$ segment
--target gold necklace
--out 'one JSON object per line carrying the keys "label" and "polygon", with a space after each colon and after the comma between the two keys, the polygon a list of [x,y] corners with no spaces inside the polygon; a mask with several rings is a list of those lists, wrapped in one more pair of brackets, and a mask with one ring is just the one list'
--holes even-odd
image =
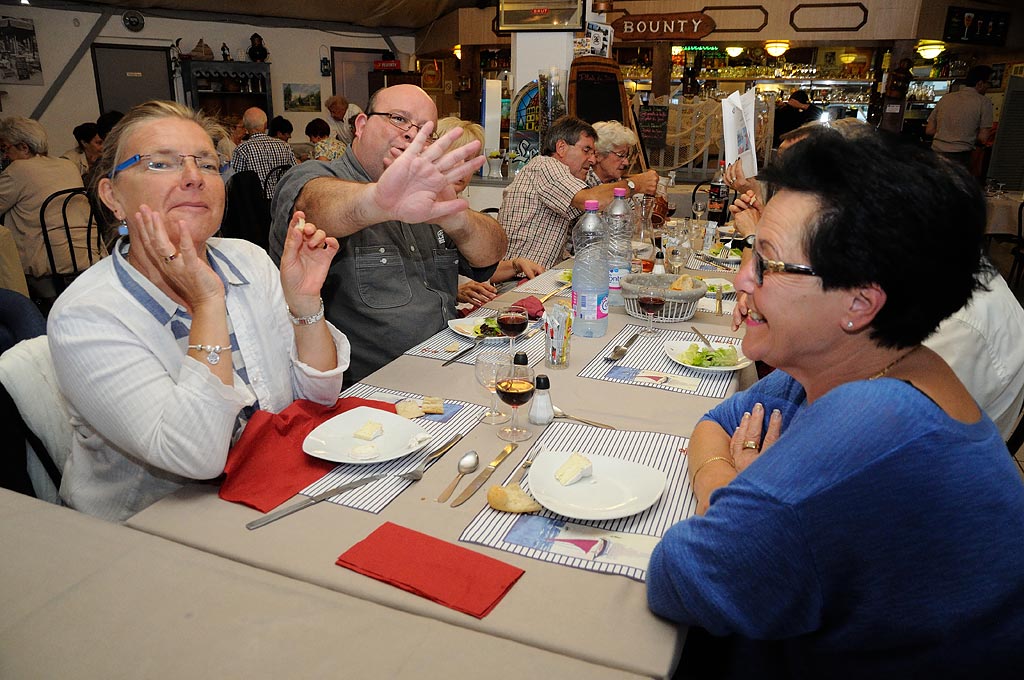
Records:
{"label": "gold necklace", "polygon": [[899,356],[887,365],[877,373],[867,379],[870,380],[874,380],[885,376],[887,373],[904,359],[915,351],[921,347],[918,345]]}

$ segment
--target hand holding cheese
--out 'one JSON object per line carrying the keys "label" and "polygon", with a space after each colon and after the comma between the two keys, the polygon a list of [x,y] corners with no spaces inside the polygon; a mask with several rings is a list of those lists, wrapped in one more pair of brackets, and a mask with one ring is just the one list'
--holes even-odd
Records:
{"label": "hand holding cheese", "polygon": [[556,480],[563,486],[568,486],[578,481],[584,477],[588,477],[592,475],[592,464],[590,460],[580,454],[574,452],[570,456],[555,472]]}

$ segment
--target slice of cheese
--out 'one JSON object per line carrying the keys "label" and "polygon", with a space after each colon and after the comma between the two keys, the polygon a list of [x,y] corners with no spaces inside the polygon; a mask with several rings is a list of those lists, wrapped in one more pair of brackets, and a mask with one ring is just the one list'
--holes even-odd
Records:
{"label": "slice of cheese", "polygon": [[379,437],[383,434],[383,428],[381,424],[373,421],[367,421],[365,424],[353,433],[353,437],[367,441],[371,441]]}
{"label": "slice of cheese", "polygon": [[584,477],[588,477],[592,475],[592,465],[590,460],[583,456],[574,452],[570,456],[555,472],[555,478],[561,485],[566,486],[570,485],[578,481]]}
{"label": "slice of cheese", "polygon": [[372,444],[364,444],[353,447],[350,454],[352,458],[359,460],[367,460],[375,458],[379,455],[377,447]]}

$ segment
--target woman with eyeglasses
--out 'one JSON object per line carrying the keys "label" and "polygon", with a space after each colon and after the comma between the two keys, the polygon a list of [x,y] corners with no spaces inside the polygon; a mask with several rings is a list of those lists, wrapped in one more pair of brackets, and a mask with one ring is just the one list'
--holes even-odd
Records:
{"label": "woman with eyeglasses", "polygon": [[190,481],[217,478],[223,471],[228,451],[255,408],[278,412],[298,397],[333,405],[350,358],[348,339],[324,320],[320,289],[338,244],[297,213],[292,217],[279,270],[261,248],[245,241],[214,238],[222,220],[225,193],[213,140],[218,126],[205,116],[173,102],[151,101],[133,108],[107,136],[93,187],[103,202],[105,220],[119,224],[126,237],[118,241],[111,256],[87,271],[58,299],[49,318],[48,337],[57,376],[75,425],[75,436],[61,486],[61,498],[76,509],[113,521],[123,520]]}
{"label": "woman with eyeglasses", "polygon": [[680,668],[712,667],[719,677],[1001,677],[1024,661],[1020,638],[1024,619],[1024,485],[998,431],[943,360],[921,342],[980,289],[988,268],[981,254],[986,217],[980,190],[967,174],[928,151],[883,133],[847,135],[827,130],[799,142],[764,172],[776,189],[759,222],[753,253],[737,275],[736,287],[748,295],[743,354],[778,367],[772,374],[711,410],[695,428],[686,455],[699,513],[669,529],[651,557],[647,596],[653,612],[691,627]]}
{"label": "woman with eyeglasses", "polygon": [[[586,182],[589,186],[620,181],[632,164],[634,156],[634,149],[638,142],[638,138],[635,132],[616,121],[601,121],[593,125],[598,137],[595,145],[597,161],[590,169]],[[643,173],[626,177],[632,193],[654,195],[658,181],[658,176],[655,170],[649,170]]]}

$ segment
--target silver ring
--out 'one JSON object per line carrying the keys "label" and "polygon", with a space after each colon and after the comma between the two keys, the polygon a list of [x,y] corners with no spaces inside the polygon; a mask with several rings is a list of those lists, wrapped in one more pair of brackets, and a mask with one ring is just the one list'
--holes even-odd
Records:
{"label": "silver ring", "polygon": [[747,449],[758,450],[758,445],[756,441],[751,440],[747,440],[743,442],[742,447],[745,451]]}
{"label": "silver ring", "polygon": [[170,263],[177,258],[181,254],[179,250],[173,254],[168,256],[164,256],[163,259],[165,263]]}

